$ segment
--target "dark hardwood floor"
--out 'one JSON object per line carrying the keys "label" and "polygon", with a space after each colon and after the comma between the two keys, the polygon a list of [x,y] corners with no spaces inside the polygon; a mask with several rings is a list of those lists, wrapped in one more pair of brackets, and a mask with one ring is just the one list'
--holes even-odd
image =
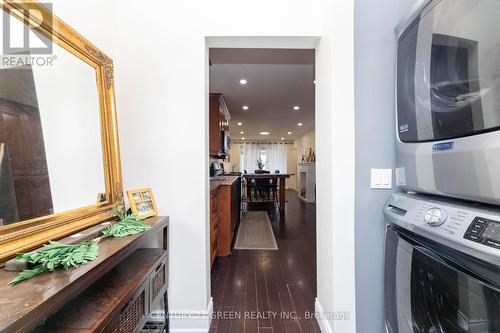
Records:
{"label": "dark hardwood floor", "polygon": [[315,206],[301,202],[295,191],[287,191],[286,195],[287,201],[285,215],[280,215],[273,207],[263,203],[252,204],[248,210],[267,210],[270,218],[279,249],[275,251],[261,250],[234,250],[230,257],[218,257],[212,270],[212,294],[214,301],[214,318],[210,329],[210,333],[237,332],[253,333],[320,332],[316,320],[306,317],[314,314],[314,301],[316,294],[316,249]]}

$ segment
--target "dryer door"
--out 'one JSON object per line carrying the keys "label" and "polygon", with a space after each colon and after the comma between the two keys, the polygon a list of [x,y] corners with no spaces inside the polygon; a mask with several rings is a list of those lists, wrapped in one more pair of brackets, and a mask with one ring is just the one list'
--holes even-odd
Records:
{"label": "dryer door", "polygon": [[500,0],[434,0],[402,34],[398,42],[397,77],[397,116],[399,138],[404,142],[436,141],[467,136],[500,129],[500,64],[498,60],[500,53],[500,40],[496,33],[500,28],[498,17],[500,10]]}
{"label": "dryer door", "polygon": [[397,232],[395,228],[388,226],[386,236],[386,271],[385,288],[386,332],[393,333],[486,333],[500,332],[500,290],[481,275],[477,274],[468,267],[462,267],[459,260],[453,260],[430,248],[414,242]]}

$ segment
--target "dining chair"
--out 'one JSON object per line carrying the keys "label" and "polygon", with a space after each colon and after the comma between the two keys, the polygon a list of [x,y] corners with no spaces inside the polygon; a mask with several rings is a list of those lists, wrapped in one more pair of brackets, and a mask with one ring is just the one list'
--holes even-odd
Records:
{"label": "dining chair", "polygon": [[[268,184],[267,186],[267,190],[268,200],[270,196],[270,193],[272,193],[273,202],[277,200],[278,178],[273,178],[271,179],[270,179]],[[279,170],[275,170],[274,174],[279,174],[280,172]]]}
{"label": "dining chair", "polygon": [[[247,196],[250,202],[252,202],[252,191],[256,192],[255,193],[255,197],[257,198],[257,188],[256,183],[254,179],[244,179],[246,188]],[[244,174],[248,174],[247,170],[244,170]]]}
{"label": "dining chair", "polygon": [[267,179],[255,179],[255,199],[257,199],[257,193],[259,194],[262,199],[267,197]]}

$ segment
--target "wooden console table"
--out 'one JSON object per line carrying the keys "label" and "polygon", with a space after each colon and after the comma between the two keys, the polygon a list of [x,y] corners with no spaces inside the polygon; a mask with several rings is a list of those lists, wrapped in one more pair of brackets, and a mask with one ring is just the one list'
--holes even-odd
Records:
{"label": "wooden console table", "polygon": [[168,278],[166,268],[167,253],[164,249],[138,249],[99,280],[72,301],[48,320],[44,328],[47,333],[58,333],[77,332],[81,333],[104,332],[133,332],[140,331],[146,322],[154,304],[158,304],[166,292]]}
{"label": "wooden console table", "polygon": [[[152,227],[148,232],[121,238],[110,238],[100,242],[98,258],[85,265],[69,270],[57,270],[52,273],[45,273],[36,277],[13,286],[7,283],[18,274],[15,272],[0,270],[0,332],[31,332],[37,325],[55,314],[89,287],[100,280],[103,276],[119,264],[125,259],[133,259],[136,263],[138,256],[143,256],[145,260],[142,265],[137,266],[137,270],[146,273],[153,269],[156,262],[166,256],[168,241],[168,217],[153,217],[144,221]],[[98,327],[103,326],[119,310],[122,305],[120,300],[125,300],[132,290],[132,283],[121,292],[122,297],[109,297],[108,308],[102,317]],[[139,250],[144,237],[156,232],[162,232],[163,238],[163,248],[153,251]]]}

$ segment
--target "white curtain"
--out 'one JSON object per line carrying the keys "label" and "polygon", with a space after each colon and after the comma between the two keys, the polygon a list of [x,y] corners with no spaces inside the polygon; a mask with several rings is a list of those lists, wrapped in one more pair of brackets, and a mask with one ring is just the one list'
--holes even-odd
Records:
{"label": "white curtain", "polygon": [[265,162],[267,162],[264,169],[274,173],[277,169],[281,173],[287,173],[287,146],[283,143],[271,143],[267,144],[257,143],[245,143],[242,148],[242,152],[240,162],[240,171],[244,173],[245,169],[248,173],[253,173],[257,169],[257,165],[256,161],[260,158]]}
{"label": "white curtain", "polygon": [[266,144],[265,146],[267,154],[267,159],[268,163],[265,168],[273,173],[277,170],[281,173],[287,173],[287,148],[286,144],[282,143],[274,143],[272,144]]}
{"label": "white curtain", "polygon": [[261,145],[254,143],[244,143],[243,148],[240,164],[241,172],[247,171],[249,173],[254,173],[254,170],[258,168],[256,162],[259,158],[261,149]]}

